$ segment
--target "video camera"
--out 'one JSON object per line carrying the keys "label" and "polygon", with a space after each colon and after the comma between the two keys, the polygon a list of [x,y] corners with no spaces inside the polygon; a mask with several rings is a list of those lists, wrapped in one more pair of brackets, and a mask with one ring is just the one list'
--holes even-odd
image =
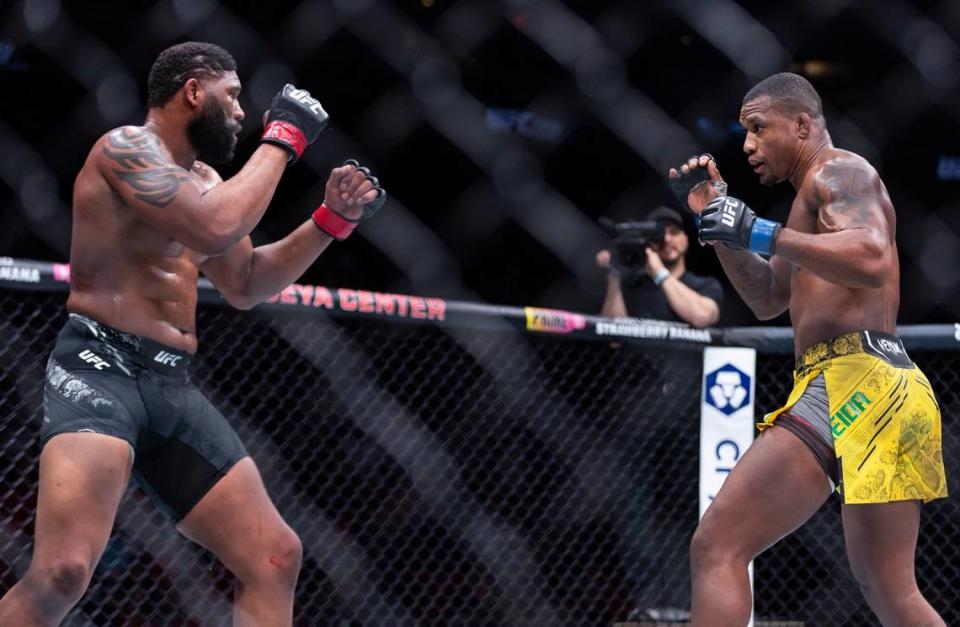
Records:
{"label": "video camera", "polygon": [[623,222],[616,223],[608,218],[604,217],[599,220],[600,227],[612,238],[611,247],[611,266],[620,275],[621,281],[634,286],[642,277],[646,263],[646,254],[645,250],[649,245],[662,242],[664,238],[664,224],[662,220],[654,220]]}

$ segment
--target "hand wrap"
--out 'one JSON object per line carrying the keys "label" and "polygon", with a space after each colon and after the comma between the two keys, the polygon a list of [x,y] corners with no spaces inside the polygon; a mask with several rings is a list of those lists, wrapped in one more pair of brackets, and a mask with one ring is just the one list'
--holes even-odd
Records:
{"label": "hand wrap", "polygon": [[371,174],[370,170],[353,159],[347,159],[343,165],[352,165],[365,174],[366,178],[373,184],[373,188],[377,193],[377,198],[368,203],[361,205],[362,213],[359,217],[353,218],[347,217],[323,204],[314,211],[312,218],[316,225],[323,231],[339,241],[346,239],[362,221],[369,219],[381,209],[386,199],[386,192],[379,184],[379,180]]}

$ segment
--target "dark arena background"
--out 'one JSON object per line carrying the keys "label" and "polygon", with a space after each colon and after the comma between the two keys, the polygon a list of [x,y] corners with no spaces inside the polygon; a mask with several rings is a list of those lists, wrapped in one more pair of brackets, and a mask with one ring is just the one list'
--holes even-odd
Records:
{"label": "dark arena background", "polygon": [[[665,171],[695,153],[711,152],[734,193],[770,219],[785,220],[792,189],[760,187],[745,160],[737,115],[745,90],[772,73],[788,70],[804,74],[820,92],[833,142],[865,156],[880,172],[896,207],[902,293],[899,322],[908,351],[928,375],[941,403],[948,481],[956,494],[960,457],[960,2],[811,0],[807,2],[478,0],[247,2],[204,0],[108,3],[31,0],[0,3],[0,591],[12,586],[29,564],[34,527],[43,369],[57,331],[65,320],[73,180],[95,139],[111,128],[144,120],[147,71],[160,49],[184,40],[213,41],[237,58],[246,118],[236,161],[221,172],[232,176],[258,144],[261,114],[286,81],[309,90],[331,115],[331,125],[282,178],[275,199],[253,236],[257,244],[279,239],[301,223],[320,202],[329,170],[351,156],[372,167],[390,194],[385,208],[346,242],[332,245],[295,286],[249,312],[232,311],[205,282],[200,289],[197,384],[226,415],[258,464],[276,505],[303,541],[305,555],[296,598],[295,625],[681,625],[690,605],[689,539],[697,523],[701,394],[705,345],[756,348],[756,417],[781,405],[791,387],[792,351],[787,316],[760,324],[740,301],[709,248],[691,245],[688,266],[722,281],[726,294],[719,325],[709,330],[598,318],[606,282],[593,257],[609,241],[596,221],[638,219],[659,204],[677,205],[665,183]],[[230,622],[231,575],[209,555],[179,536],[138,488],[130,488],[88,593],[66,619],[65,625],[224,625]],[[754,563],[756,625],[874,626],[845,559],[839,501],[833,496],[810,523]],[[949,625],[960,624],[960,506],[955,495],[925,507],[916,563],[920,588]]]}

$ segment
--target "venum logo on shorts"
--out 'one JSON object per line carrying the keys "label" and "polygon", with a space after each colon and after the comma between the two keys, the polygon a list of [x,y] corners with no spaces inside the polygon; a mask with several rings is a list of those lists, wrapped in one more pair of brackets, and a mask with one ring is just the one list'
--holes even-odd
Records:
{"label": "venum logo on shorts", "polygon": [[111,366],[111,364],[88,349],[79,353],[78,355],[84,362],[92,364],[95,369],[102,370]]}
{"label": "venum logo on shorts", "polygon": [[153,360],[158,363],[172,367],[176,367],[177,362],[181,359],[181,356],[177,355],[161,350],[154,356]]}
{"label": "venum logo on shorts", "polygon": [[831,426],[834,439],[839,437],[862,415],[865,410],[872,402],[863,392],[858,390],[831,416]]}
{"label": "venum logo on shorts", "polygon": [[749,376],[734,366],[728,363],[708,374],[706,378],[706,402],[728,416],[745,406],[750,400],[750,392],[751,384]]}
{"label": "venum logo on shorts", "polygon": [[900,347],[899,343],[895,342],[882,338],[878,340],[878,345],[881,350],[895,355],[902,355],[904,351]]}

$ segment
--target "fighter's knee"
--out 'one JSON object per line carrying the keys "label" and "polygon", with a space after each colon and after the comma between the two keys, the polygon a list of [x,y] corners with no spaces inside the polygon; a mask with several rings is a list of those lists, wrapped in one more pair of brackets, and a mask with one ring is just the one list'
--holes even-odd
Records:
{"label": "fighter's knee", "polygon": [[690,542],[690,557],[691,567],[693,571],[699,571],[704,569],[717,562],[722,561],[722,546],[718,539],[709,526],[701,523],[697,527]]}
{"label": "fighter's knee", "polygon": [[[884,586],[885,579],[894,579],[888,575],[896,571],[881,560],[867,553],[861,554],[848,547],[847,561],[851,572],[861,591],[864,596],[869,596],[879,588]],[[904,578],[900,577],[899,584],[910,584],[912,577]]]}
{"label": "fighter's knee", "polygon": [[913,570],[909,567],[896,568],[885,562],[874,559],[858,559],[851,557],[848,561],[853,576],[863,596],[872,604],[880,604],[889,608],[909,607],[923,597],[918,587]]}
{"label": "fighter's knee", "polygon": [[735,539],[724,533],[723,526],[717,523],[712,517],[705,516],[696,529],[691,540],[690,549],[691,568],[695,571],[701,571],[739,561],[748,562],[750,558],[744,557],[743,551],[739,550]]}
{"label": "fighter's knee", "polygon": [[870,574],[870,570],[852,559],[847,559],[853,576],[862,594],[868,597],[872,587]]}
{"label": "fighter's knee", "polygon": [[37,567],[32,566],[25,579],[27,584],[35,588],[39,597],[47,599],[53,604],[66,603],[71,605],[77,602],[86,590],[92,576],[92,566],[88,560],[65,557]]}
{"label": "fighter's knee", "polygon": [[303,548],[301,540],[295,532],[288,528],[286,533],[274,545],[268,560],[271,567],[276,570],[278,578],[295,581],[300,571],[303,554]]}
{"label": "fighter's knee", "polygon": [[272,539],[251,552],[245,561],[234,574],[246,584],[261,583],[288,585],[294,585],[298,576],[301,565],[303,553],[302,543],[296,533],[284,525],[283,529],[272,535]]}

